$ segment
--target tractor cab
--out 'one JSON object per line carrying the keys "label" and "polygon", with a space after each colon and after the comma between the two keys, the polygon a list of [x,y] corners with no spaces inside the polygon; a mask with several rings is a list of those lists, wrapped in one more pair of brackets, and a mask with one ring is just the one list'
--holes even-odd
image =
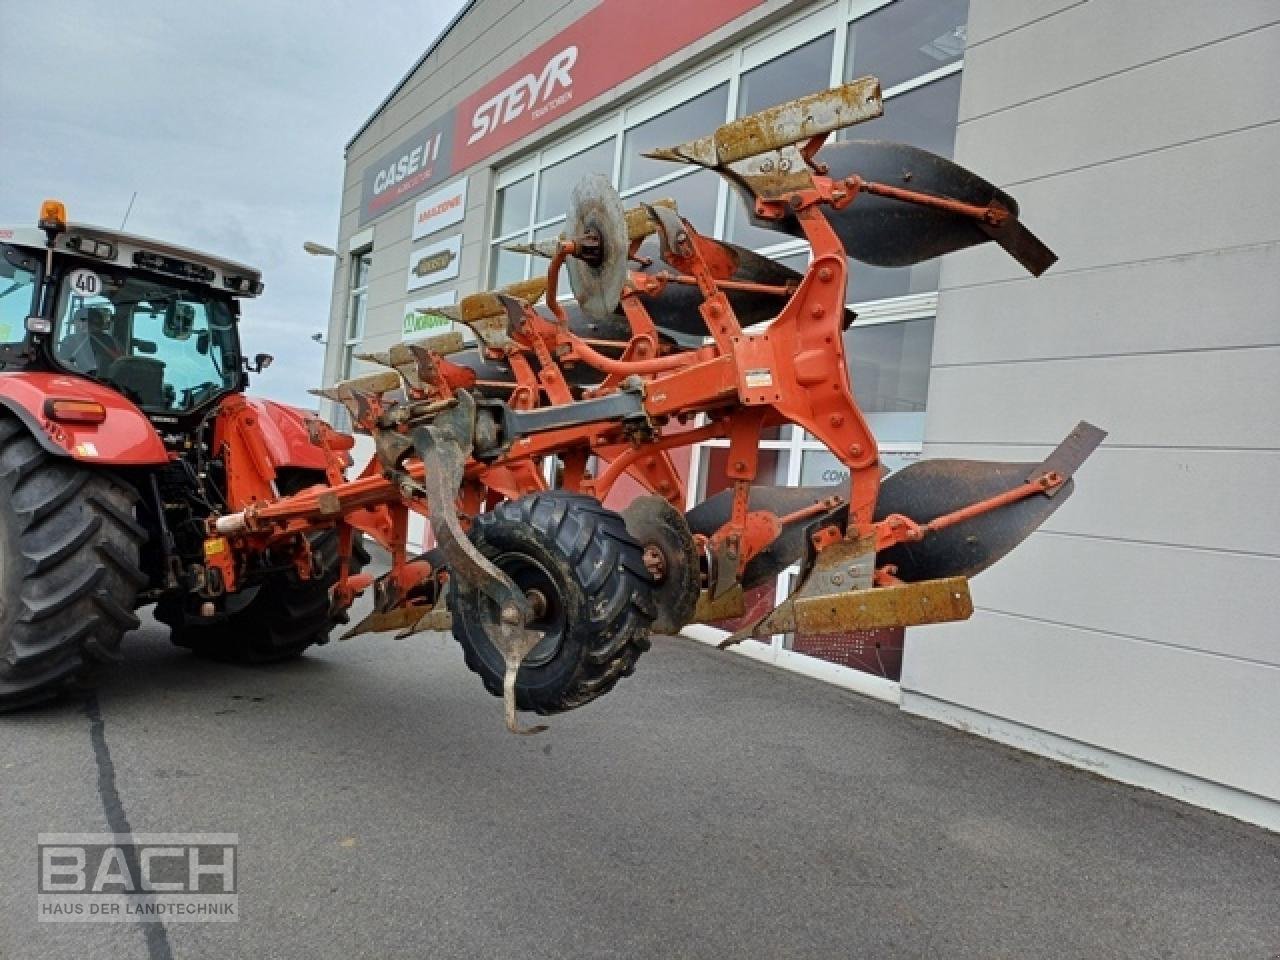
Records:
{"label": "tractor cab", "polygon": [[42,210],[39,228],[0,229],[0,370],[60,372],[94,380],[126,397],[157,423],[168,423],[203,410],[227,394],[244,389],[247,371],[263,368],[270,359],[262,356],[252,366],[242,358],[238,333],[239,298],[255,296],[263,290],[259,272],[249,267],[169,244],[98,227],[67,223],[61,204],[48,201]]}

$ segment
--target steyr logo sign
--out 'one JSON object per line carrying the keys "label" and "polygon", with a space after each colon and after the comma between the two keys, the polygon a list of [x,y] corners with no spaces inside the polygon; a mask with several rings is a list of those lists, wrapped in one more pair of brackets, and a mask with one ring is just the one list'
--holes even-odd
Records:
{"label": "steyr logo sign", "polygon": [[571,45],[548,59],[539,74],[527,73],[476,108],[472,116],[472,132],[467,142],[470,147],[500,126],[511,122],[519,117],[527,110],[533,109],[535,120],[539,115],[538,108],[555,98],[558,90],[563,90],[561,104],[571,97],[572,76],[571,71],[578,58],[578,46]]}
{"label": "steyr logo sign", "polygon": [[[655,5],[633,0],[600,0],[561,32],[532,51],[407,140],[365,168],[360,227],[403,201],[420,195],[456,173],[476,165],[585,105],[760,5],[764,0],[705,0],[681,5],[679,17],[669,17],[655,30]],[[467,30],[466,18],[454,29]]]}

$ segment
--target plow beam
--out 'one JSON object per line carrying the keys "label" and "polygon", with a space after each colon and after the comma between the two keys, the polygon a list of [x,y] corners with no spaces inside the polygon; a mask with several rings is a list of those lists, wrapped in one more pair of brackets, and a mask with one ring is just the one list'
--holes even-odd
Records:
{"label": "plow beam", "polygon": [[864,77],[835,88],[795,99],[723,125],[714,134],[668,148],[656,149],[643,154],[648,157],[689,163],[711,168],[718,168],[765,153],[782,149],[882,115],[883,111],[879,81],[872,77]]}

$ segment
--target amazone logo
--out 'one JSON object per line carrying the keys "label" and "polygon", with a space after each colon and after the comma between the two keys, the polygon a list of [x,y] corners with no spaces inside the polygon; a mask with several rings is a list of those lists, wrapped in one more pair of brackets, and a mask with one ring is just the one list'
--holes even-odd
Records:
{"label": "amazone logo", "polygon": [[416,221],[420,224],[425,223],[434,218],[460,206],[463,198],[459,195],[455,195],[419,213]]}

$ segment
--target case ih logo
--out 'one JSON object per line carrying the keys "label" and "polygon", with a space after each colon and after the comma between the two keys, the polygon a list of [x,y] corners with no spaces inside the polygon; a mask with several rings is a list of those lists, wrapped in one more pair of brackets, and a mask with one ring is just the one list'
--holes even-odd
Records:
{"label": "case ih logo", "polygon": [[362,224],[409,198],[418,195],[452,173],[453,117],[447,116],[434,121],[366,168],[363,175],[361,220]]}
{"label": "case ih logo", "polygon": [[438,131],[433,136],[400,156],[386,167],[375,174],[373,185],[374,197],[379,197],[389,189],[403,183],[405,188],[397,193],[409,191],[432,176],[439,153],[442,134]]}
{"label": "case ih logo", "polygon": [[[534,118],[538,118],[542,113],[566,102],[572,97],[571,88],[573,81],[571,71],[578,58],[578,47],[571,45],[548,59],[539,74],[527,73],[476,108],[472,116],[472,132],[467,142],[469,146],[475,144],[494,130],[517,119],[527,110],[532,109]],[[563,90],[554,104],[549,103],[557,94],[557,90]]]}

